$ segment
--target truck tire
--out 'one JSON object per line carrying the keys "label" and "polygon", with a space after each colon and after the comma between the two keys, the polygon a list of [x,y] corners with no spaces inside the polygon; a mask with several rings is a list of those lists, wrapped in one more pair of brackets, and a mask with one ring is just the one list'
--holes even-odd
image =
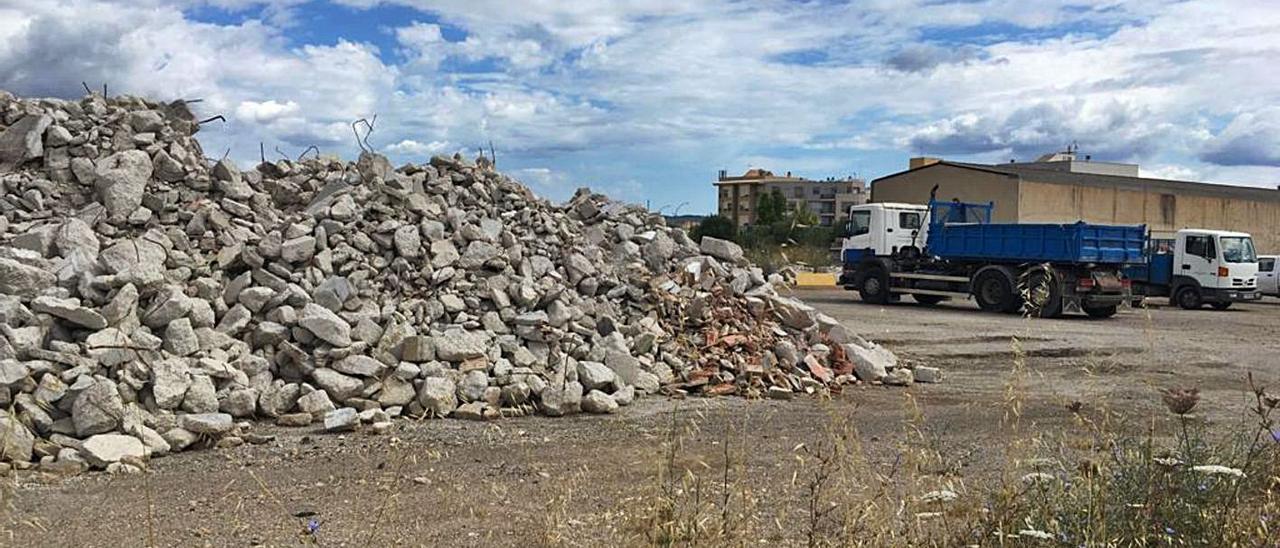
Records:
{"label": "truck tire", "polygon": [[1118,308],[1115,304],[1110,306],[1088,307],[1084,307],[1085,313],[1090,317],[1100,319],[1109,318],[1117,314]]}
{"label": "truck tire", "polygon": [[1023,296],[1028,314],[1038,318],[1053,318],[1061,315],[1063,306],[1062,290],[1052,270],[1045,268],[1034,268],[1023,273],[1021,277],[1020,292]]}
{"label": "truck tire", "polygon": [[974,278],[971,284],[971,291],[978,305],[982,310],[990,312],[1009,312],[1011,308],[1016,309],[1018,301],[1014,285],[1010,276],[1000,269],[988,269],[979,272]]}
{"label": "truck tire", "polygon": [[1199,288],[1193,285],[1185,285],[1177,290],[1173,299],[1176,304],[1182,308],[1188,310],[1193,310],[1201,308],[1203,304],[1203,297]]}
{"label": "truck tire", "polygon": [[913,297],[918,303],[931,306],[936,305],[947,299],[947,297],[938,295],[917,294],[913,294]]}
{"label": "truck tire", "polygon": [[889,277],[887,271],[881,268],[875,268],[868,271],[863,277],[859,285],[859,293],[862,301],[872,304],[885,304],[889,302]]}
{"label": "truck tire", "polygon": [[1216,302],[1211,304],[1212,307],[1217,310],[1227,310],[1233,304],[1229,300],[1224,302]]}

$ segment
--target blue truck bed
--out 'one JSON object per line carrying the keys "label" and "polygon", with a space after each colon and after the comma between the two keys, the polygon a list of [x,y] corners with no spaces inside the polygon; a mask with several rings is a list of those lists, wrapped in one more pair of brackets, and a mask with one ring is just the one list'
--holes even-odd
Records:
{"label": "blue truck bed", "polygon": [[1145,225],[1100,225],[1081,222],[1069,224],[951,223],[939,222],[930,226],[927,245],[929,254],[948,260],[964,260],[998,262],[1018,262],[1137,264],[1143,263],[1146,231]]}
{"label": "blue truck bed", "polygon": [[1124,274],[1126,278],[1143,282],[1150,285],[1170,286],[1173,269],[1173,255],[1168,253],[1152,254],[1148,263],[1130,265],[1124,268]]}

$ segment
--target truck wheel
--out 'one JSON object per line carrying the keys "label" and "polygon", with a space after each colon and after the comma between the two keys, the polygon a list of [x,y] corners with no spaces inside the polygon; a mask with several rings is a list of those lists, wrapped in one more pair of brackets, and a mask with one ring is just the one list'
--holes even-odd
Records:
{"label": "truck wheel", "polygon": [[1061,289],[1054,276],[1048,271],[1042,268],[1024,273],[1021,290],[1029,315],[1040,318],[1053,318],[1061,315],[1063,304]]}
{"label": "truck wheel", "polygon": [[1203,304],[1203,298],[1199,289],[1191,284],[1178,290],[1174,299],[1177,305],[1186,310],[1193,310],[1201,308]]}
{"label": "truck wheel", "polygon": [[859,289],[861,299],[865,302],[873,304],[886,304],[889,300],[889,293],[888,274],[883,270],[877,268],[866,273],[861,282]]}
{"label": "truck wheel", "polygon": [[1228,301],[1226,302],[1216,302],[1211,304],[1212,307],[1217,310],[1227,310],[1233,303]]}
{"label": "truck wheel", "polygon": [[1007,312],[1016,300],[1013,287],[1008,277],[997,270],[991,270],[980,274],[973,282],[972,292],[978,305],[982,310],[990,312]]}
{"label": "truck wheel", "polygon": [[1118,307],[1114,305],[1110,306],[1092,307],[1084,307],[1084,311],[1089,317],[1101,319],[1105,318],[1109,318],[1113,316],[1117,313]]}
{"label": "truck wheel", "polygon": [[915,294],[912,296],[918,303],[931,306],[936,305],[948,298],[946,297],[937,295]]}

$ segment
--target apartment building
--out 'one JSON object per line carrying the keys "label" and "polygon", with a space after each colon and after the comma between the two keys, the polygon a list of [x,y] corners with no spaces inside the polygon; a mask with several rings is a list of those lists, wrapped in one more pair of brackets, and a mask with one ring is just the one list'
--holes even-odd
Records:
{"label": "apartment building", "polygon": [[867,203],[868,197],[865,181],[852,177],[817,180],[794,176],[789,171],[780,176],[763,169],[753,168],[738,176],[728,176],[725,170],[720,171],[715,183],[718,193],[718,215],[732,219],[739,226],[753,225],[756,220],[756,207],[760,196],[779,190],[787,200],[789,210],[803,207],[816,214],[822,226],[832,226],[842,223],[851,205]]}

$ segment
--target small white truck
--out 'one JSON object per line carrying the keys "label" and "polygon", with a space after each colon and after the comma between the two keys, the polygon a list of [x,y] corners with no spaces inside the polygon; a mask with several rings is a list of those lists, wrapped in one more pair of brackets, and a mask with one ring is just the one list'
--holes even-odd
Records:
{"label": "small white truck", "polygon": [[1280,256],[1270,255],[1260,255],[1258,259],[1259,268],[1258,273],[1258,288],[1263,294],[1273,296],[1280,297]]}
{"label": "small white truck", "polygon": [[1135,292],[1147,296],[1167,296],[1172,304],[1187,309],[1198,309],[1206,303],[1219,310],[1227,309],[1235,302],[1256,300],[1262,297],[1258,285],[1258,261],[1250,235],[1246,233],[1203,229],[1183,229],[1177,231],[1173,238],[1152,238],[1148,241],[1147,260],[1145,264],[1125,268],[1125,276],[1132,280]]}

